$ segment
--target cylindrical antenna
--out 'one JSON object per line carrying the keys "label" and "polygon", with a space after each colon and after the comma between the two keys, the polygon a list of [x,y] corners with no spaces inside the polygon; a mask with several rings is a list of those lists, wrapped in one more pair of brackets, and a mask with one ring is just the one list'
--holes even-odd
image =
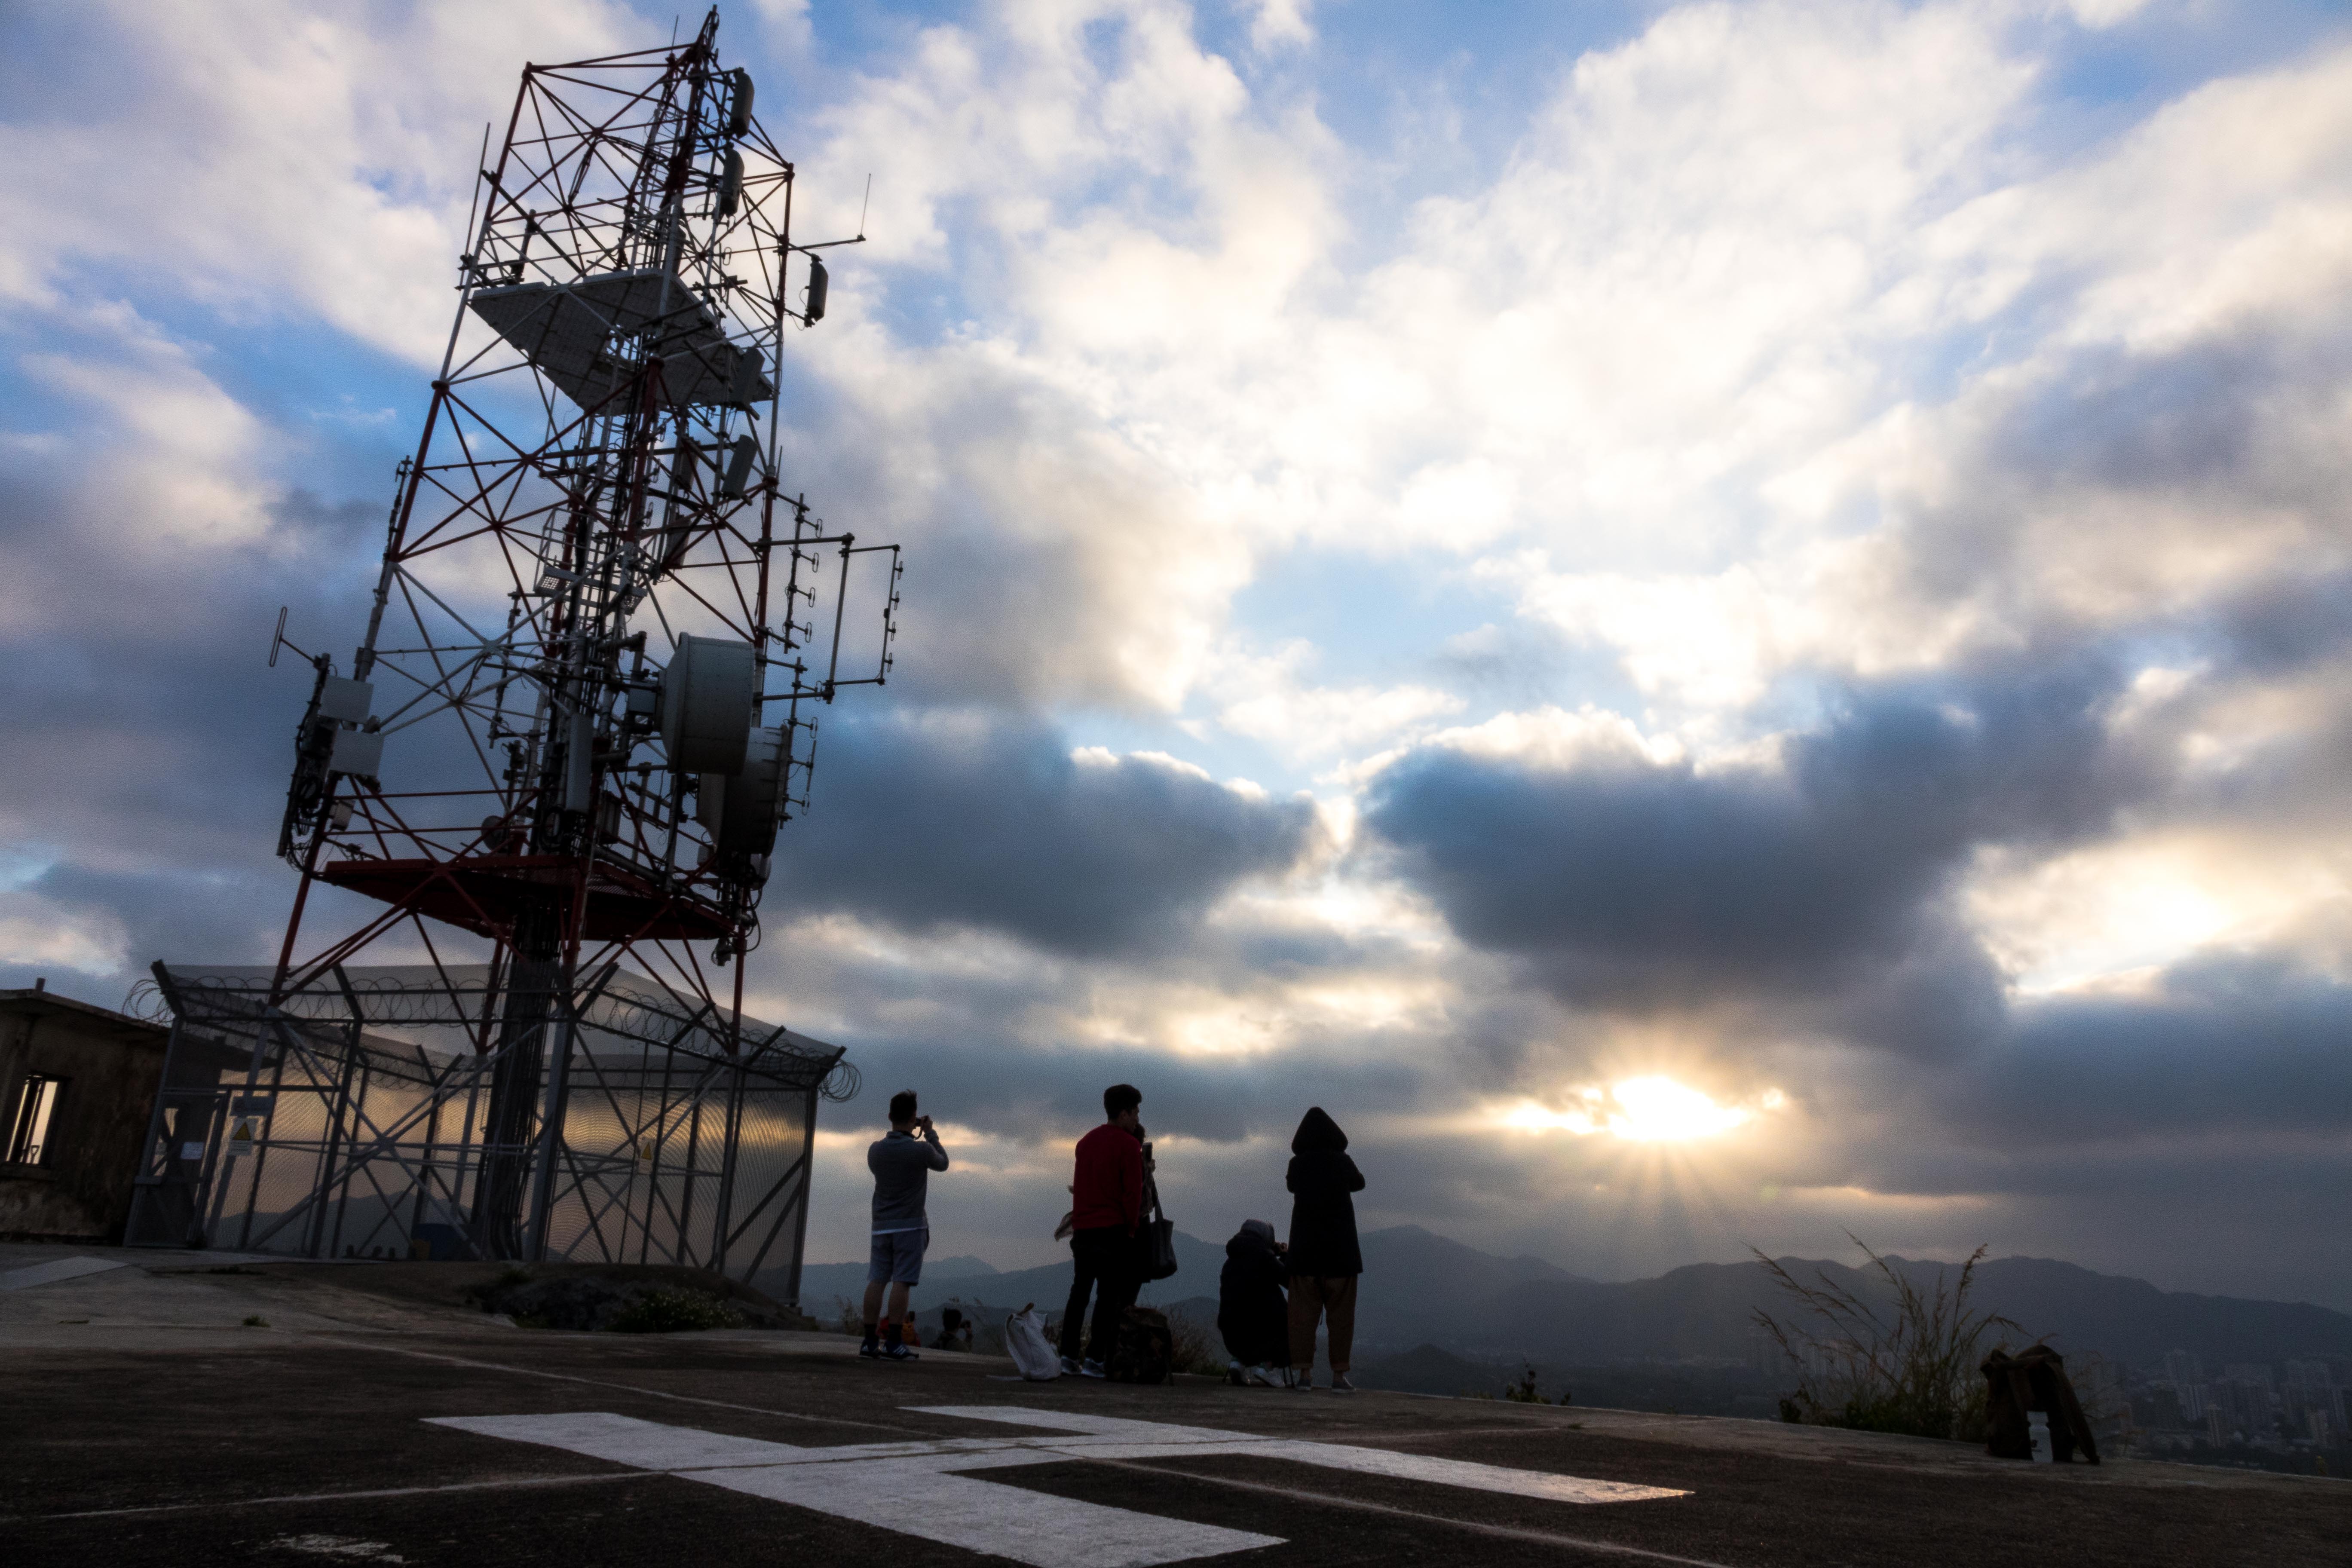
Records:
{"label": "cylindrical antenna", "polygon": [[810,258],[810,274],[807,290],[807,306],[803,321],[812,326],[824,317],[829,284],[828,274],[821,258],[813,254]]}
{"label": "cylindrical antenna", "polygon": [[751,76],[747,68],[738,67],[728,73],[733,85],[729,122],[729,135],[739,138],[747,133],[751,125],[754,91]]}

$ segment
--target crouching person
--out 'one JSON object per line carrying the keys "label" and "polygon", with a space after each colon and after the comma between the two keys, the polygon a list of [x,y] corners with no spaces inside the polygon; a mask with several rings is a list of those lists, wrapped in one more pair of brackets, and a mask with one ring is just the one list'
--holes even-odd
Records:
{"label": "crouching person", "polygon": [[1229,1353],[1228,1382],[1235,1385],[1276,1386],[1270,1368],[1286,1364],[1288,1326],[1284,1284],[1287,1272],[1284,1245],[1276,1240],[1273,1226],[1264,1220],[1248,1219],[1226,1246],[1226,1260],[1221,1274],[1217,1325]]}

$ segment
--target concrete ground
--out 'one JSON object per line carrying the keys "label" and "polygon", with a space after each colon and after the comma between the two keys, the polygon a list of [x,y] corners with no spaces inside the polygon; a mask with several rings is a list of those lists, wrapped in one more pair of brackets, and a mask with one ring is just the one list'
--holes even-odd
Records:
{"label": "concrete ground", "polygon": [[[405,1267],[259,1265],[211,1256],[0,1246],[0,1563],[543,1564],[1027,1563],[1048,1568],[1193,1561],[1296,1565],[1369,1563],[1827,1564],[2055,1562],[2144,1565],[2352,1562],[2352,1483],[2145,1463],[2058,1468],[1996,1461],[1966,1446],[1726,1420],[1381,1394],[1290,1394],[1189,1381],[1160,1388],[1013,1381],[1003,1361],[933,1352],[911,1366],[866,1363],[840,1335],[746,1331],[653,1336],[534,1333],[443,1302]],[[65,1277],[74,1257],[123,1266]]]}

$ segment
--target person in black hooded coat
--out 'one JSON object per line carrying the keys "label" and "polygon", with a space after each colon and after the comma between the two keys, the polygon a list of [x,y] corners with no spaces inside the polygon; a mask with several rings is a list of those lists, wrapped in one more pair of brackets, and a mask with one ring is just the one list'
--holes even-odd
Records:
{"label": "person in black hooded coat", "polygon": [[1287,1363],[1287,1310],[1284,1291],[1288,1268],[1271,1224],[1250,1218],[1226,1245],[1227,1260],[1221,1272],[1218,1328],[1229,1352],[1229,1381],[1238,1384],[1253,1380],[1264,1386],[1276,1385],[1269,1369]]}
{"label": "person in black hooded coat", "polygon": [[1348,1153],[1345,1131],[1318,1106],[1307,1111],[1293,1140],[1286,1185],[1295,1197],[1287,1256],[1290,1356],[1297,1389],[1310,1388],[1318,1318],[1326,1329],[1333,1390],[1352,1392],[1349,1378],[1358,1283],[1362,1266],[1351,1194],[1364,1189],[1365,1180]]}

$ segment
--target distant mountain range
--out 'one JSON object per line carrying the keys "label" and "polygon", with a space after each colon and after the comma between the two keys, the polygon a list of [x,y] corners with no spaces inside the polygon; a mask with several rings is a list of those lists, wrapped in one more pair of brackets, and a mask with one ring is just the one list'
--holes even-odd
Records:
{"label": "distant mountain range", "polygon": [[[1969,1306],[2011,1319],[2022,1331],[2000,1331],[1995,1337],[2019,1343],[2042,1338],[2070,1358],[2092,1352],[2135,1366],[2149,1364],[2172,1349],[2187,1350],[2212,1366],[2228,1361],[2273,1362],[2291,1357],[2352,1357],[2352,1316],[2307,1304],[2259,1301],[2161,1291],[2143,1280],[2103,1275],[2064,1262],[2020,1257],[1990,1260],[1975,1270]],[[1790,1300],[1759,1265],[1693,1265],[1651,1279],[1601,1286],[1520,1282],[1494,1294],[1474,1314],[1477,1327],[1450,1339],[1408,1331],[1403,1340],[1487,1351],[1518,1350],[1579,1364],[1711,1359],[1753,1361],[1759,1350],[1754,1315],[1759,1309],[1791,1322]],[[1877,1276],[1832,1262],[1783,1258],[1777,1261],[1802,1280],[1821,1276],[1872,1301],[1887,1295]],[[1957,1265],[1895,1258],[1888,1261],[1918,1284],[1957,1278]]]}
{"label": "distant mountain range", "polygon": [[[1553,1367],[1685,1362],[1758,1363],[1761,1348],[1752,1315],[1759,1308],[1787,1319],[1790,1302],[1759,1264],[1701,1264],[1624,1284],[1591,1281],[1533,1257],[1498,1258],[1412,1226],[1366,1233],[1358,1333],[1366,1359],[1427,1344],[1479,1363],[1522,1356]],[[2012,1342],[2044,1338],[2071,1359],[2090,1352],[2140,1367],[2176,1349],[2189,1351],[2212,1369],[2224,1363],[2352,1356],[2352,1316],[2315,1306],[2161,1291],[2143,1280],[2098,1274],[2063,1261],[2008,1257],[1978,1267],[1970,1302],[2021,1324]],[[1030,1301],[1056,1312],[1069,1291],[1070,1264],[1001,1272],[975,1257],[931,1259],[912,1300],[926,1313],[953,1299],[990,1322]],[[1145,1301],[1212,1320],[1223,1246],[1177,1233],[1178,1274],[1146,1289]],[[860,1300],[866,1280],[863,1262],[804,1267],[801,1295],[803,1309],[828,1318],[837,1299]],[[1817,1273],[1871,1300],[1881,1290],[1877,1279],[1837,1263],[1783,1258],[1781,1264],[1808,1281]],[[1923,1283],[1957,1266],[1895,1258],[1895,1266]],[[757,1282],[773,1293],[784,1281],[772,1271]]]}

